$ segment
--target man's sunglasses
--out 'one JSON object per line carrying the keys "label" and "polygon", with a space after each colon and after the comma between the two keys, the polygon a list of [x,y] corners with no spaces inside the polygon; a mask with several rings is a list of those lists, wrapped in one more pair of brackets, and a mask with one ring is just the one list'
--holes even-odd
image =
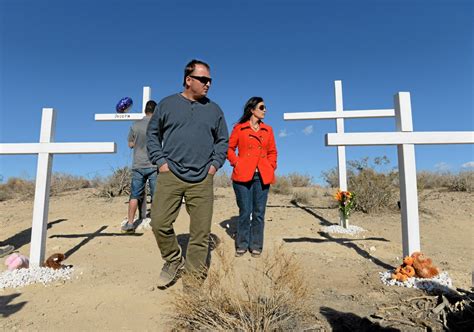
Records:
{"label": "man's sunglasses", "polygon": [[212,84],[212,78],[204,76],[198,76],[190,75],[188,76],[199,81],[200,82],[205,85],[209,83],[210,84]]}
{"label": "man's sunglasses", "polygon": [[257,108],[262,111],[265,110],[266,110],[266,106],[265,105],[261,105]]}

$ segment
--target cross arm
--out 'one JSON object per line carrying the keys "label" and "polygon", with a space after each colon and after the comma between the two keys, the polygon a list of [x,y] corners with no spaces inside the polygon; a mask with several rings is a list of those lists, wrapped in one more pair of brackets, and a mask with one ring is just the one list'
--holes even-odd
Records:
{"label": "cross arm", "polygon": [[357,110],[338,112],[334,111],[314,112],[304,112],[288,113],[284,113],[284,120],[315,120],[326,119],[349,118],[366,118],[389,117],[393,117],[395,114],[394,109],[378,109],[376,110]]}
{"label": "cross arm", "polygon": [[0,154],[36,154],[41,153],[64,154],[83,154],[106,153],[116,153],[116,142],[92,142],[84,143],[76,142],[74,143],[4,143],[0,144]]}
{"label": "cross arm", "polygon": [[95,120],[98,121],[115,121],[119,120],[126,121],[134,121],[144,119],[142,118],[146,115],[143,113],[112,113],[108,114],[95,114]]}
{"label": "cross arm", "polygon": [[348,133],[340,134],[334,133],[326,134],[326,146],[353,146],[388,145],[411,144],[474,144],[474,131],[467,131],[465,132],[384,132],[362,133]]}

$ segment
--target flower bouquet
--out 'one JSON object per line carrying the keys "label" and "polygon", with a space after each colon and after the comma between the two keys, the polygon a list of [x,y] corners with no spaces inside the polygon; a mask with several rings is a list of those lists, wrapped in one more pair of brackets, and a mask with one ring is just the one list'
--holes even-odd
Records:
{"label": "flower bouquet", "polygon": [[340,213],[340,222],[342,227],[346,228],[348,227],[349,215],[354,206],[355,193],[352,193],[348,191],[344,191],[338,190],[334,197],[338,202],[338,205]]}

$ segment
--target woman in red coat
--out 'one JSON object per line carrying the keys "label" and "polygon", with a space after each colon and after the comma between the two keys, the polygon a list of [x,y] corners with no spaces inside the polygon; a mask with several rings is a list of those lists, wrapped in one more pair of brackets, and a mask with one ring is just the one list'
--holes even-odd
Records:
{"label": "woman in red coat", "polygon": [[273,131],[271,127],[263,122],[266,111],[264,100],[260,97],[251,97],[245,105],[243,115],[234,127],[230,137],[227,157],[233,169],[232,177],[234,189],[239,210],[239,216],[236,240],[236,257],[243,256],[248,249],[253,257],[259,257],[263,249],[264,216],[270,183],[274,183],[275,177],[274,173],[277,166],[277,153]]}

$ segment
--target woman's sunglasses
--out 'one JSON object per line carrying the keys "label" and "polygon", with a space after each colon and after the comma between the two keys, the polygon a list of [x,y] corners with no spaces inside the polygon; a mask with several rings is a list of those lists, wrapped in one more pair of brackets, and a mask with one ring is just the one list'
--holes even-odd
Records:
{"label": "woman's sunglasses", "polygon": [[199,81],[200,82],[205,85],[209,83],[210,84],[212,84],[212,78],[204,76],[198,76],[190,75],[188,76]]}
{"label": "woman's sunglasses", "polygon": [[266,110],[266,106],[265,105],[261,105],[257,108],[262,111],[265,110]]}

